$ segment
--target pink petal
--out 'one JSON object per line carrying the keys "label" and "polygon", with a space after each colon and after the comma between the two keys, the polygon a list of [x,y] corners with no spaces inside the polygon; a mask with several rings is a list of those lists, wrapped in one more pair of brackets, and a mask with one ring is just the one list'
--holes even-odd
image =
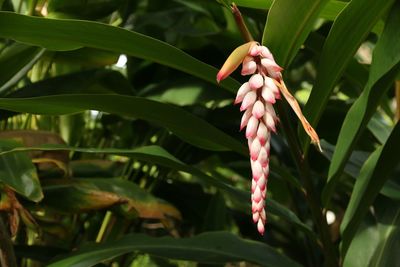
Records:
{"label": "pink petal", "polygon": [[270,71],[275,72],[279,72],[283,70],[275,61],[268,58],[263,58],[261,59],[261,63],[267,70],[269,74]]}
{"label": "pink petal", "polygon": [[265,107],[266,113],[272,114],[271,115],[274,119],[276,122],[277,118],[277,117],[274,109],[272,104],[268,103],[265,103]]}
{"label": "pink petal", "polygon": [[252,115],[251,110],[252,109],[247,109],[244,113],[241,120],[240,129],[241,131],[248,123],[248,122]]}
{"label": "pink petal", "polygon": [[264,85],[262,88],[262,92],[261,94],[264,100],[269,103],[273,103],[272,104],[276,102],[275,97],[273,92],[268,86]]}
{"label": "pink petal", "polygon": [[258,212],[254,212],[256,213],[253,213],[252,218],[253,216],[253,222],[256,223],[259,221],[260,217]]}
{"label": "pink petal", "polygon": [[261,74],[257,73],[257,74],[252,75],[250,79],[249,80],[249,84],[251,89],[255,90],[263,86],[264,82],[264,80]]}
{"label": "pink petal", "polygon": [[257,182],[257,187],[255,188],[260,188],[260,190],[264,190],[266,186],[266,180],[264,174]]}
{"label": "pink petal", "polygon": [[260,53],[262,57],[269,58],[273,55],[272,54],[268,48],[264,46],[261,46],[259,50],[260,50]]}
{"label": "pink petal", "polygon": [[254,74],[257,69],[257,65],[255,61],[250,61],[246,63],[243,63],[242,66],[241,75],[245,76],[246,75]]}
{"label": "pink petal", "polygon": [[263,103],[259,100],[257,100],[254,105],[252,111],[253,116],[254,116],[258,119],[259,119],[264,116],[265,111],[265,107]]}
{"label": "pink petal", "polygon": [[264,123],[260,121],[257,132],[257,137],[262,145],[264,145],[268,138],[269,134],[268,130]]}
{"label": "pink petal", "polygon": [[246,110],[247,109],[255,103],[257,96],[256,92],[254,91],[249,91],[244,97],[242,103],[241,108],[240,106],[240,111]]}
{"label": "pink petal", "polygon": [[245,82],[238,90],[235,101],[234,100],[234,104],[238,104],[238,103],[242,102],[243,99],[247,93],[251,90],[248,82]]}
{"label": "pink petal", "polygon": [[266,167],[268,163],[269,159],[269,156],[265,147],[262,147],[260,150],[259,155],[257,160],[259,161],[262,166],[262,167]]}
{"label": "pink petal", "polygon": [[264,226],[264,222],[263,224],[262,220],[259,220],[257,224],[257,228],[258,232],[262,235],[264,235],[265,230]]}
{"label": "pink petal", "polygon": [[246,138],[251,138],[256,136],[257,129],[259,121],[256,117],[252,116],[251,116],[247,124],[246,133]]}
{"label": "pink petal", "polygon": [[274,117],[272,116],[273,115],[267,112],[266,114],[265,112],[264,118],[267,128],[271,131],[276,132],[276,129]]}
{"label": "pink petal", "polygon": [[255,45],[250,49],[250,53],[249,54],[254,57],[259,55],[261,51],[260,50],[260,46],[256,45]]}
{"label": "pink petal", "polygon": [[261,147],[260,140],[259,142],[258,138],[255,138],[252,143],[250,147],[250,154],[251,158],[253,161],[257,160]]}
{"label": "pink petal", "polygon": [[253,165],[252,166],[252,173],[253,179],[257,182],[259,178],[263,175],[263,169],[261,165],[258,161],[255,161]]}
{"label": "pink petal", "polygon": [[253,194],[253,201],[257,202],[257,203],[261,201],[262,200],[262,196],[261,191],[259,187],[256,187],[255,192]]}
{"label": "pink petal", "polygon": [[261,216],[258,216],[262,218],[261,219],[263,222],[264,224],[266,221],[266,213],[264,208],[259,214]]}
{"label": "pink petal", "polygon": [[[256,188],[257,184],[257,182],[253,179],[252,179],[252,184],[251,191],[253,194]],[[252,196],[253,198],[253,195]]]}

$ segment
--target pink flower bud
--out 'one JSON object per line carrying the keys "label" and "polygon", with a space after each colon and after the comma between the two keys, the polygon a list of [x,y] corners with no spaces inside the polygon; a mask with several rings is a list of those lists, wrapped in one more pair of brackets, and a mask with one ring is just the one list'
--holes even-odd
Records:
{"label": "pink flower bud", "polygon": [[264,46],[261,46],[260,49],[260,55],[265,58],[268,58],[272,60],[273,58],[272,54],[268,48]]}
{"label": "pink flower bud", "polygon": [[264,145],[265,144],[267,140],[269,135],[268,130],[264,123],[260,121],[257,132],[257,137],[262,145]]}
{"label": "pink flower bud", "polygon": [[260,190],[264,190],[264,189],[266,186],[266,180],[264,175],[257,181],[257,185],[256,188],[260,188]]}
{"label": "pink flower bud", "polygon": [[258,161],[254,161],[252,165],[252,172],[253,178],[255,181],[259,181],[258,180],[263,174],[263,169],[261,165]]}
{"label": "pink flower bud", "polygon": [[261,201],[262,200],[262,196],[261,191],[259,187],[256,187],[255,191],[253,195],[253,201],[257,202],[257,203]]}
{"label": "pink flower bud", "polygon": [[265,224],[266,220],[266,216],[265,209],[263,209],[259,214],[261,218],[261,219]]}
{"label": "pink flower bud", "polygon": [[265,103],[265,109],[266,113],[267,113],[271,114],[274,119],[274,121],[276,121],[276,117],[277,117],[274,109],[272,105],[273,104],[268,103]]}
{"label": "pink flower bud", "polygon": [[241,75],[245,76],[246,75],[254,74],[257,68],[257,65],[255,61],[250,61],[242,64],[242,68]]}
{"label": "pink flower bud", "polygon": [[253,213],[253,222],[256,223],[259,221],[260,217],[258,212],[254,212],[256,213]]}
{"label": "pink flower bud", "polygon": [[257,96],[256,92],[251,90],[252,91],[246,92],[248,93],[244,96],[240,109],[240,111],[242,111],[247,109],[255,103]]}
{"label": "pink flower bud", "polygon": [[257,182],[253,179],[252,180],[252,189],[251,191],[253,194],[257,186]]}
{"label": "pink flower bud", "polygon": [[253,106],[252,112],[253,116],[254,116],[258,119],[259,119],[264,116],[265,111],[265,107],[263,103],[259,100],[257,100]]}
{"label": "pink flower bud", "polygon": [[262,212],[262,211],[264,208],[264,201],[261,201],[257,203],[255,201],[256,205],[256,211],[261,212]]}
{"label": "pink flower bud", "polygon": [[247,125],[249,120],[252,116],[251,109],[247,109],[244,113],[242,117],[240,127],[240,131]]}
{"label": "pink flower bud", "polygon": [[273,115],[267,112],[266,114],[265,112],[264,118],[267,128],[271,131],[276,132],[276,129],[274,117],[272,116]]}
{"label": "pink flower bud", "polygon": [[234,100],[234,104],[238,104],[238,103],[242,102],[243,99],[246,94],[251,90],[248,82],[245,82],[245,83],[241,85],[241,86],[238,90],[235,101]]}
{"label": "pink flower bud", "polygon": [[253,116],[252,115],[247,124],[246,133],[246,138],[250,138],[255,137],[257,130],[258,124],[259,122],[257,118]]}
{"label": "pink flower bud", "polygon": [[249,80],[250,88],[254,90],[255,90],[263,86],[264,82],[263,77],[261,75],[257,73],[257,74],[252,75],[250,79]]}
{"label": "pink flower bud", "polygon": [[251,144],[250,149],[250,154],[251,158],[253,161],[257,160],[258,157],[260,152],[261,147],[260,140],[259,142],[258,138],[255,138]]}
{"label": "pink flower bud", "polygon": [[263,221],[261,220],[259,220],[257,224],[257,228],[258,232],[262,235],[264,235],[265,230]]}
{"label": "pink flower bud", "polygon": [[274,94],[279,93],[279,90],[273,79],[267,76],[265,76],[264,79],[264,85],[270,88],[270,89]]}
{"label": "pink flower bud", "polygon": [[272,104],[276,102],[274,94],[270,88],[268,86],[264,85],[262,88],[262,92],[261,94],[264,100],[269,103],[273,103]]}
{"label": "pink flower bud", "polygon": [[268,153],[265,147],[262,147],[260,150],[259,155],[257,160],[259,161],[262,166],[262,167],[266,167],[268,165],[269,157]]}
{"label": "pink flower bud", "polygon": [[279,72],[283,70],[276,62],[268,58],[263,58],[261,59],[261,63],[267,70],[269,74],[270,71],[275,72]]}
{"label": "pink flower bud", "polygon": [[250,50],[249,54],[254,57],[257,56],[259,56],[261,52],[260,46],[259,45],[255,45],[251,47]]}

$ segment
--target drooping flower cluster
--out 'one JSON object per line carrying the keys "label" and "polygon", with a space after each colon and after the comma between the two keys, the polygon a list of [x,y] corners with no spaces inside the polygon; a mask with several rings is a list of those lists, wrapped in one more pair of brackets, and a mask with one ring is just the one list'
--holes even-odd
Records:
{"label": "drooping flower cluster", "polygon": [[282,68],[278,66],[268,48],[254,44],[250,49],[248,55],[243,59],[241,75],[251,75],[249,81],[244,83],[239,89],[234,104],[241,103],[240,111],[244,111],[241,122],[240,129],[246,128],[246,136],[250,153],[250,159],[252,174],[252,183],[251,194],[253,220],[257,225],[257,228],[261,235],[264,233],[264,226],[266,222],[265,202],[267,190],[267,184],[269,173],[269,165],[270,143],[271,132],[276,132],[276,124],[278,120],[273,107],[276,100],[280,98],[280,92],[273,79],[280,80]]}
{"label": "drooping flower cluster", "polygon": [[248,82],[245,82],[239,89],[234,103],[237,104],[241,103],[240,110],[244,112],[242,116],[240,128],[241,130],[246,127],[246,134],[250,155],[250,162],[252,173],[252,178],[251,197],[253,220],[257,225],[258,232],[263,235],[266,221],[265,202],[267,191],[267,184],[269,173],[270,140],[272,132],[276,133],[276,126],[278,119],[272,105],[280,98],[282,93],[300,119],[306,131],[311,137],[313,142],[319,144],[319,139],[314,130],[302,114],[299,105],[293,96],[289,92],[283,82],[281,73],[282,69],[275,61],[273,56],[268,48],[253,41],[245,44],[235,49],[229,57],[217,75],[217,81],[219,82],[227,77],[238,67],[242,64],[241,75],[251,75]]}

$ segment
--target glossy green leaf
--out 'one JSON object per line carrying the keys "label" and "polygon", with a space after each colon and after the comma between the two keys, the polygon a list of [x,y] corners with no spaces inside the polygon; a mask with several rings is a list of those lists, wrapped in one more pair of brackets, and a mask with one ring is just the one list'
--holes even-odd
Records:
{"label": "glossy green leaf", "polygon": [[43,54],[44,50],[40,48],[21,44],[13,44],[2,51],[0,55],[0,93],[2,93],[9,88],[17,83],[25,75]]}
{"label": "glossy green leaf", "polygon": [[268,47],[274,55],[275,59],[280,66],[287,67],[290,63],[306,39],[312,29],[319,14],[328,0],[299,0],[297,1],[285,0],[275,1],[272,5],[268,15],[262,40],[262,43]]}
{"label": "glossy green leaf", "polygon": [[136,234],[128,235],[121,239],[113,242],[91,246],[83,249],[74,255],[47,265],[50,267],[89,267],[108,259],[130,252],[139,251],[157,256],[168,258],[194,261],[204,263],[221,263],[244,261],[255,263],[261,266],[301,266],[295,262],[281,254],[269,246],[263,243],[243,239],[228,232],[208,232],[194,237],[177,239],[170,237],[155,238],[141,234]]}
{"label": "glossy green leaf", "polygon": [[[334,87],[344,72],[345,68],[352,58],[361,43],[380,18],[390,7],[394,1],[392,0],[377,1],[373,0],[352,0],[335,20],[323,47],[319,61],[317,77],[310,96],[304,110],[305,115],[309,121],[313,126],[317,125],[320,119]],[[303,133],[302,138],[303,144],[308,145],[308,139]]]}
{"label": "glossy green leaf", "polygon": [[7,95],[7,97],[12,98],[32,97],[52,95],[73,94],[114,94],[129,95],[133,93],[133,89],[125,77],[117,71],[95,69],[86,71],[72,73],[42,80],[25,86]]}
{"label": "glossy green leaf", "polygon": [[368,82],[363,92],[350,109],[347,114],[339,135],[336,147],[329,170],[327,183],[324,189],[323,200],[326,204],[331,196],[345,164],[360,135],[367,125],[368,122],[374,113],[380,101],[385,93],[390,87],[400,70],[400,29],[398,26],[400,22],[400,17],[398,13],[400,9],[400,5],[396,5],[389,17],[384,31],[375,48]]}
{"label": "glossy green leaf", "polygon": [[[4,154],[12,153],[20,151],[33,151],[38,150],[51,151],[66,150],[89,153],[99,153],[123,155],[131,158],[167,167],[173,169],[189,173],[199,178],[208,185],[214,186],[229,195],[233,201],[236,201],[242,204],[248,202],[246,210],[250,213],[251,210],[248,192],[234,187],[231,185],[226,183],[221,180],[209,175],[194,167],[186,164],[179,160],[162,148],[158,146],[146,146],[128,150],[129,149],[108,149],[86,148],[82,148],[48,145],[50,146],[30,147],[21,147],[2,152],[0,152],[0,156]],[[267,212],[270,212],[292,223],[296,227],[307,234],[310,238],[315,239],[315,235],[309,227],[300,221],[298,217],[290,210],[268,197],[266,202],[267,208]]]}
{"label": "glossy green leaf", "polygon": [[[52,50],[61,51],[78,49],[84,47],[90,47],[125,54],[159,63],[171,67],[216,84],[215,76],[216,78],[217,69],[194,58],[182,51],[168,44],[158,40],[141,34],[105,24],[89,21],[48,19],[36,17],[30,17],[8,12],[0,12],[0,37],[13,39],[19,42],[40,46]],[[226,89],[235,92],[240,84],[231,78],[228,78],[220,84]],[[29,31],[25,30],[29,27]]]}
{"label": "glossy green leaf", "polygon": [[374,214],[370,214],[364,219],[357,232],[349,248],[348,252],[344,258],[343,265],[345,267],[362,267],[385,266],[397,266],[400,259],[400,255],[397,253],[400,248],[400,227],[400,210],[398,206],[398,202],[389,201],[384,199],[380,199],[375,208]]}
{"label": "glossy green leaf", "polygon": [[[362,151],[353,151],[349,159],[344,168],[344,172],[345,172],[353,178],[355,179],[360,175],[360,171],[366,160],[367,160],[371,153],[366,152]],[[400,200],[400,186],[395,179],[396,176],[394,175],[393,179],[386,181],[382,188],[380,192],[381,194],[394,200]],[[323,154],[330,162],[336,147],[328,143],[324,140],[321,141],[321,146],[323,150]],[[387,138],[383,142],[384,144]],[[390,136],[390,130],[389,133]]]}
{"label": "glossy green leaf", "polygon": [[[329,20],[334,20],[340,12],[344,9],[347,4],[348,3],[341,1],[331,0],[327,2],[327,3],[322,10],[319,15],[319,17]],[[261,1],[259,0],[238,0],[236,1],[232,1],[234,2],[239,6],[251,8],[262,9],[270,9],[274,1],[270,0]]]}
{"label": "glossy green leaf", "polygon": [[243,145],[239,142],[228,135],[209,124],[205,121],[180,108],[143,98],[118,95],[104,95],[95,94],[91,95],[58,95],[28,98],[0,98],[0,108],[20,112],[26,112],[34,114],[61,115],[75,113],[87,110],[97,110],[128,117],[135,118],[144,119],[167,128],[184,140],[192,144],[206,149],[222,151],[232,150],[242,154],[247,154]]}
{"label": "glossy green leaf", "polygon": [[342,251],[346,252],[355,233],[357,228],[377,195],[388,178],[390,173],[400,162],[400,158],[398,155],[398,149],[400,146],[400,123],[398,123],[392,131],[388,139],[384,145],[373,152],[365,163],[356,182],[347,208],[341,225],[342,239]]}
{"label": "glossy green leaf", "polygon": [[[130,217],[137,215],[142,218],[163,219],[167,217],[171,217],[179,219],[181,218],[180,212],[170,204],[162,200],[155,197],[141,188],[133,182],[117,178],[75,178],[73,179],[69,178],[67,179],[49,179],[43,181],[43,190],[45,197],[41,204],[51,207],[59,212],[76,213],[107,208],[117,205],[121,205],[121,212],[125,215]],[[60,199],[64,201],[57,201]]]}
{"label": "glossy green leaf", "polygon": [[[0,155],[0,182],[3,184],[8,186],[14,190],[18,193],[32,201],[39,202],[43,197],[41,186],[37,174],[36,169],[31,160],[31,159],[26,152],[19,152],[15,153],[9,154],[4,154]],[[0,140],[0,147],[1,151],[7,151],[19,146],[17,142],[10,140]]]}
{"label": "glossy green leaf", "polygon": [[67,1],[59,0],[53,0],[48,3],[47,9],[49,13],[57,13],[68,14],[72,16],[76,16],[82,19],[84,18],[91,19],[96,19],[104,17],[110,14],[117,9],[120,4],[121,4],[121,0],[84,0],[86,1],[78,0],[71,0]]}

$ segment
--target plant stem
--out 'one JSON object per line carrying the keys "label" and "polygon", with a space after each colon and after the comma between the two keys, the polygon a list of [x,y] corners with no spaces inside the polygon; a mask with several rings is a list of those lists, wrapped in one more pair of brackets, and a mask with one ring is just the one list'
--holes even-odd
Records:
{"label": "plant stem", "polygon": [[241,13],[235,3],[232,3],[231,8],[231,10],[233,14],[237,25],[241,33],[244,40],[246,40],[246,42],[254,41],[254,40],[245,23],[241,14]]}
{"label": "plant stem", "polygon": [[323,247],[323,251],[325,255],[326,262],[325,266],[338,266],[336,254],[334,247],[332,243],[328,226],[321,208],[321,203],[315,192],[311,177],[308,161],[304,157],[301,150],[300,145],[296,137],[294,130],[289,121],[286,111],[281,102],[277,102],[276,106],[278,110],[281,123],[283,129],[287,138],[290,150],[305,188],[307,192],[306,197],[307,202],[310,208],[313,219],[319,233]]}
{"label": "plant stem", "polygon": [[17,265],[12,242],[5,225],[3,221],[3,218],[0,213],[0,260],[1,266],[6,267],[17,267]]}

